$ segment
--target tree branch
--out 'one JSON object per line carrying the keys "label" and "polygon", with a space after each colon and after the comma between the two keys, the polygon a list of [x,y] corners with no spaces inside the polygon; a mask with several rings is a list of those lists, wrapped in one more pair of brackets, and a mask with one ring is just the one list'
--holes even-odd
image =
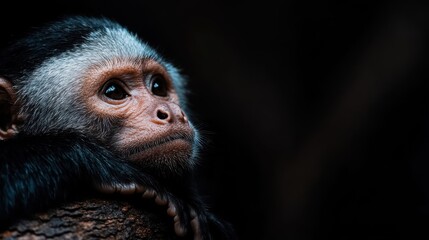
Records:
{"label": "tree branch", "polygon": [[173,224],[171,219],[169,219],[164,209],[156,205],[151,202],[140,199],[133,199],[132,201],[120,199],[95,199],[84,200],[68,203],[50,210],[45,213],[40,213],[30,218],[22,220],[0,233],[0,239],[145,239],[149,240],[154,239],[176,239],[173,229]]}

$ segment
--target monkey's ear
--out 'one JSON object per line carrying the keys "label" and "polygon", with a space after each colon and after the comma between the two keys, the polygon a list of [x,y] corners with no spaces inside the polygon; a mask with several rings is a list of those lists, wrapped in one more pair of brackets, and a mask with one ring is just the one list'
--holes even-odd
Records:
{"label": "monkey's ear", "polygon": [[16,99],[16,95],[11,83],[7,80],[0,77],[0,140],[8,139],[14,136],[17,132],[15,122],[16,117],[16,113],[14,107],[14,103]]}

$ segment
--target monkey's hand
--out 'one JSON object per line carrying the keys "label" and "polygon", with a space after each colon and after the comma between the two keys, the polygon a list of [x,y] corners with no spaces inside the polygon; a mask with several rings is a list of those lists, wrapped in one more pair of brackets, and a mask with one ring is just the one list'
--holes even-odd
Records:
{"label": "monkey's hand", "polygon": [[125,195],[138,194],[143,198],[148,200],[152,199],[155,203],[161,207],[165,207],[168,216],[172,217],[174,224],[174,230],[177,236],[189,238],[195,240],[224,239],[236,239],[234,232],[231,226],[217,218],[206,209],[201,201],[193,201],[189,204],[170,193],[164,190],[155,190],[146,186],[133,183],[129,183],[127,184],[112,184],[108,185],[104,184],[100,185],[96,185],[97,190],[109,194],[117,193]]}
{"label": "monkey's hand", "polygon": [[138,194],[145,199],[152,199],[158,205],[162,207],[166,207],[166,211],[168,216],[172,218],[174,222],[174,230],[176,234],[181,237],[186,236],[191,227],[195,235],[194,240],[204,239],[199,232],[199,221],[196,220],[196,212],[190,209],[184,202],[173,195],[172,194],[160,189],[154,190],[154,189],[140,184],[132,183],[116,183],[114,184],[95,184],[95,188],[100,192],[110,194],[117,193],[125,195]]}
{"label": "monkey's hand", "polygon": [[190,207],[190,215],[192,219],[190,223],[194,237],[192,238],[195,240],[220,239],[224,239],[231,240],[238,239],[235,232],[230,224],[218,218],[207,209],[202,202],[197,200],[198,201],[193,201]]}

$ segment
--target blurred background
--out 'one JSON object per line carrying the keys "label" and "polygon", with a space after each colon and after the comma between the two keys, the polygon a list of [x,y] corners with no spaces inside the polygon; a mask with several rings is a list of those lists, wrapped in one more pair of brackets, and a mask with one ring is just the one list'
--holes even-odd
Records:
{"label": "blurred background", "polygon": [[59,1],[52,3],[15,1],[10,7],[2,7],[0,19],[2,45],[9,39],[40,23],[71,14],[109,17],[128,27],[180,68],[189,79],[189,100],[194,119],[206,138],[206,147],[201,156],[200,184],[213,212],[233,223],[241,239],[429,239],[429,73],[428,69],[429,9],[426,5],[407,1],[355,1],[351,3],[284,1],[271,0],[241,3],[228,1],[126,1],[89,1]]}

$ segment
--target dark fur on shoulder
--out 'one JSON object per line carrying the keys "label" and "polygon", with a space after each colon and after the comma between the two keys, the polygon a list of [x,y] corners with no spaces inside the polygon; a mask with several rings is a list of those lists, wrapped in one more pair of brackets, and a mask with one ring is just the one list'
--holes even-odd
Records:
{"label": "dark fur on shoulder", "polygon": [[54,135],[32,136],[18,135],[12,139],[0,143],[0,220],[2,227],[6,223],[22,216],[45,208],[70,197],[73,193],[82,192],[84,187],[92,187],[87,183],[129,183],[134,182],[149,186],[157,191],[161,191],[160,187],[148,173],[143,173],[129,163],[116,156],[94,140],[75,133],[62,133]]}

